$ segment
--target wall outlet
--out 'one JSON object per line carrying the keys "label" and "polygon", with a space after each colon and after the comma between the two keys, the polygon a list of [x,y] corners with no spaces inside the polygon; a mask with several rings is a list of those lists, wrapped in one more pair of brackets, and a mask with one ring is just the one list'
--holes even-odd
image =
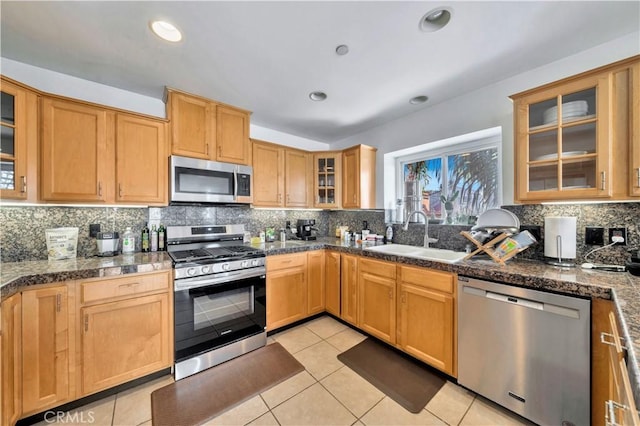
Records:
{"label": "wall outlet", "polygon": [[616,242],[616,245],[626,245],[627,243],[627,232],[626,228],[620,227],[622,228],[609,228],[609,242],[613,244],[613,238],[614,236],[621,237],[625,240],[622,242]]}
{"label": "wall outlet", "polygon": [[590,245],[604,245],[604,228],[600,227],[585,227],[585,244]]}
{"label": "wall outlet", "polygon": [[93,238],[95,238],[97,237],[97,233],[100,232],[101,228],[101,225],[99,224],[90,224],[89,227],[89,236]]}

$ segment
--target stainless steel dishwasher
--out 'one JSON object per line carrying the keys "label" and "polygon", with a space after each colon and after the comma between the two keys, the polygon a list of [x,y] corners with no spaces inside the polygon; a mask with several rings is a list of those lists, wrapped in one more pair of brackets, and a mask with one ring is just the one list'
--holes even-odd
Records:
{"label": "stainless steel dishwasher", "polygon": [[522,288],[464,277],[458,277],[458,383],[538,424],[545,425],[590,425],[590,301],[583,299]]}

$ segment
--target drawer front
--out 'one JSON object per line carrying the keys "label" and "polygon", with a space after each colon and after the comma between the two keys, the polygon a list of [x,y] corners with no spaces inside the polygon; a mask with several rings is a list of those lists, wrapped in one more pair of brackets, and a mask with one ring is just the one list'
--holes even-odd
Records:
{"label": "drawer front", "polygon": [[400,267],[400,278],[402,282],[409,283],[423,287],[451,294],[453,294],[455,285],[454,274],[423,268],[404,266]]}
{"label": "drawer front", "polygon": [[366,272],[375,275],[392,279],[396,279],[396,264],[382,261],[367,259],[362,257],[359,259],[360,265],[360,271]]}
{"label": "drawer front", "polygon": [[303,253],[288,254],[284,255],[268,256],[266,259],[266,265],[267,271],[272,271],[289,268],[296,267],[305,266],[306,264],[307,252],[301,252]]}
{"label": "drawer front", "polygon": [[99,279],[88,281],[84,281],[80,283],[81,293],[81,302],[84,304],[98,301],[125,297],[130,296],[135,296],[146,293],[160,291],[166,291],[170,289],[171,279],[170,277],[171,271],[162,271],[162,272],[146,274],[129,274],[117,278]]}

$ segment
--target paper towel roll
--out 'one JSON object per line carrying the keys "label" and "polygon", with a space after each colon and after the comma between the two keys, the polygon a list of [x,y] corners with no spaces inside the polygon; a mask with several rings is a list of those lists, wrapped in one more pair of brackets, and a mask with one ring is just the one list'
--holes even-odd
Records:
{"label": "paper towel roll", "polygon": [[560,259],[576,259],[576,239],[577,217],[545,217],[545,237],[544,256]]}

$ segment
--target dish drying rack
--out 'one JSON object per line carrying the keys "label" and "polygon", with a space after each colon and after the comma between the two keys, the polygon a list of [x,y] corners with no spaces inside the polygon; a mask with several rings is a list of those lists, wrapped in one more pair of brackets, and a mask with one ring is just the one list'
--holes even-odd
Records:
{"label": "dish drying rack", "polygon": [[[507,227],[501,233],[487,242],[483,243],[475,239],[471,233],[467,231],[461,231],[460,234],[465,237],[475,245],[476,249],[465,256],[463,260],[469,259],[479,253],[485,253],[493,260],[501,265],[505,265],[505,262],[524,250],[529,247],[518,248],[511,251],[502,256],[498,255],[496,252],[496,245],[517,232],[516,228]],[[495,227],[492,227],[493,230],[501,230]],[[476,228],[473,230],[480,230],[483,228]]]}

